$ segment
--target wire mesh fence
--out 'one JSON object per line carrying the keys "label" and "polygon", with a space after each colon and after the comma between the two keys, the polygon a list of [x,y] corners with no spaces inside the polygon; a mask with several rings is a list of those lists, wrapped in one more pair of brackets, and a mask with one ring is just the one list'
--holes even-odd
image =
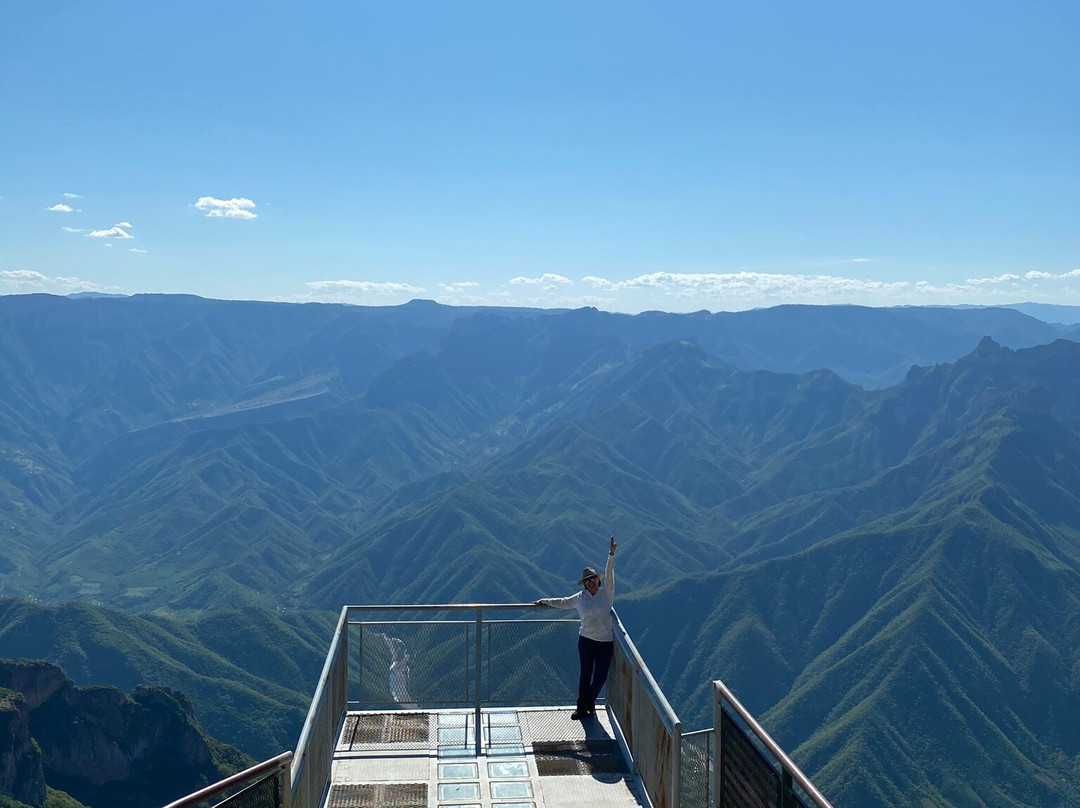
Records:
{"label": "wire mesh fence", "polygon": [[495,620],[485,624],[486,634],[483,645],[486,654],[484,676],[484,702],[492,706],[514,705],[531,706],[575,703],[578,673],[577,642],[578,622],[535,620]]}
{"label": "wire mesh fence", "polygon": [[164,808],[280,808],[287,804],[286,796],[289,792],[288,780],[293,753],[286,752],[171,803]]}
{"label": "wire mesh fence", "polygon": [[712,792],[712,749],[714,733],[710,730],[703,730],[683,734],[681,738],[681,751],[680,762],[681,770],[679,802],[680,808],[710,808]]}
{"label": "wire mesh fence", "polygon": [[369,709],[409,709],[421,704],[428,708],[466,706],[473,702],[475,695],[474,624],[467,621],[389,621],[360,623],[349,627],[350,670],[355,671],[349,678],[349,701]]}
{"label": "wire mesh fence", "polygon": [[270,775],[216,804],[215,808],[279,808],[282,804],[282,791],[280,779],[277,775]]}
{"label": "wire mesh fence", "polygon": [[351,709],[448,709],[474,706],[479,703],[486,707],[572,704],[576,696],[578,668],[577,655],[577,621],[539,617],[462,619],[468,612],[450,616],[423,615],[414,620],[376,618],[350,621],[348,643],[349,665],[348,702]]}

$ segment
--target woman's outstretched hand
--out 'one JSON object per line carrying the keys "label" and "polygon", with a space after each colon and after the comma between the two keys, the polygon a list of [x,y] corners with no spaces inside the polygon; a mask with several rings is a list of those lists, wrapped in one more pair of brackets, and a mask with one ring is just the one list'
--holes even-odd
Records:
{"label": "woman's outstretched hand", "polygon": [[611,536],[610,541],[609,551],[609,555],[614,555],[617,545],[617,543],[614,536]]}

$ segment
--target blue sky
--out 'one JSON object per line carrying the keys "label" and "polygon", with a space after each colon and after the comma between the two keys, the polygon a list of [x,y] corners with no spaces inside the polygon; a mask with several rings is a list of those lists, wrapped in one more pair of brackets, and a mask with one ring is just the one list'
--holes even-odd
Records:
{"label": "blue sky", "polygon": [[1035,301],[1080,304],[1080,3],[1072,2],[850,2],[666,3],[500,0],[484,2],[64,2],[7,4],[0,33],[0,293],[84,291],[190,293],[208,297],[388,305],[419,297],[451,304],[594,306],[609,310],[735,310],[782,303],[943,304]]}

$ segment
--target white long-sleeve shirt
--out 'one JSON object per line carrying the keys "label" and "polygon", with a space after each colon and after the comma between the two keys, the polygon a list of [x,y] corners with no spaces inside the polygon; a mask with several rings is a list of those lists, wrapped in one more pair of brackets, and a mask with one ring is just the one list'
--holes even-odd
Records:
{"label": "white long-sleeve shirt", "polygon": [[570,596],[559,598],[542,598],[539,602],[545,605],[562,609],[576,609],[581,621],[579,634],[589,639],[600,642],[613,642],[611,611],[614,597],[614,555],[609,554],[605,571],[604,584],[594,596],[584,589]]}

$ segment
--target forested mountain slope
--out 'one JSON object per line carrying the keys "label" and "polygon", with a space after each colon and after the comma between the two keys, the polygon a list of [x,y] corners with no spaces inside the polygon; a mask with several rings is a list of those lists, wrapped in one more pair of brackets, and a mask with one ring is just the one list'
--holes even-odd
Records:
{"label": "forested mountain slope", "polygon": [[[345,602],[521,601],[570,591],[583,563],[598,563],[607,534],[620,536],[618,609],[689,727],[708,721],[707,683],[723,677],[840,806],[1074,806],[1080,720],[1080,500],[1080,344],[1055,338],[1062,331],[1012,310],[788,307],[729,316],[458,310],[418,302],[396,309],[238,304],[183,298],[76,301],[0,299],[0,376],[0,575],[1,594],[103,602],[120,611],[75,604],[57,609],[8,600],[0,643],[42,648],[24,654],[58,661],[76,681],[106,679],[126,689],[143,680],[180,688],[200,707],[219,697],[250,705],[250,726],[230,713],[204,721],[212,733],[257,755],[292,742],[334,614]],[[276,625],[278,647],[302,648],[303,661],[276,665],[273,641],[258,624]],[[101,639],[83,648],[73,624]],[[120,309],[65,310],[90,302]]]}
{"label": "forested mountain slope", "polygon": [[21,599],[1,598],[0,603],[0,656],[46,660],[57,665],[78,685],[112,685],[128,691],[143,683],[181,690],[195,705],[195,717],[212,736],[241,747],[250,755],[263,760],[295,745],[336,621],[335,613],[295,612],[279,615],[253,608],[215,611],[184,620],[157,615],[131,615],[106,607],[82,603],[48,606]]}

